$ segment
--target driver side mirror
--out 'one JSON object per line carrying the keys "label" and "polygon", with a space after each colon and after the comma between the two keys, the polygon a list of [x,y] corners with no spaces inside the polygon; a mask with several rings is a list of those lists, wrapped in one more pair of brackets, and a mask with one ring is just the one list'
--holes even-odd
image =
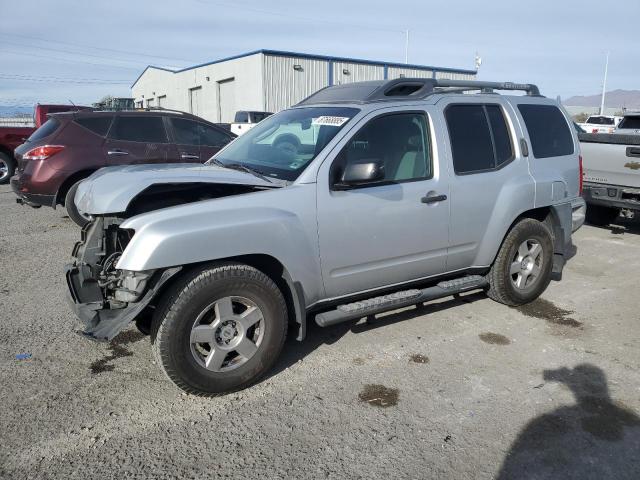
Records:
{"label": "driver side mirror", "polygon": [[334,186],[335,189],[340,190],[348,189],[353,187],[381,181],[385,179],[384,167],[383,163],[377,159],[364,159],[358,163],[350,163],[346,165],[342,174],[339,180]]}

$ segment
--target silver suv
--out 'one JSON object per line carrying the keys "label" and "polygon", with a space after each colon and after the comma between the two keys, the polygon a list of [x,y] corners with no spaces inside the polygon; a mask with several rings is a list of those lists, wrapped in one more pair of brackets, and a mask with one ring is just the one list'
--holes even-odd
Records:
{"label": "silver suv", "polygon": [[[581,180],[578,142],[572,125],[554,101],[541,97],[535,85],[402,78],[397,80],[356,83],[324,88],[294,107],[269,117],[219,152],[205,165],[140,165],[103,168],[80,185],[74,202],[91,218],[73,252],[74,262],[66,267],[70,302],[90,338],[109,340],[134,320],[141,330],[149,333],[159,365],[177,386],[196,395],[216,395],[248,387],[269,370],[281,353],[289,325],[302,341],[308,320],[327,326],[471,290],[484,289],[490,298],[507,305],[520,305],[538,298],[552,278],[559,279],[564,263],[574,252],[570,234],[583,224],[585,205],[580,196]],[[526,96],[501,96],[493,90],[523,90]]]}

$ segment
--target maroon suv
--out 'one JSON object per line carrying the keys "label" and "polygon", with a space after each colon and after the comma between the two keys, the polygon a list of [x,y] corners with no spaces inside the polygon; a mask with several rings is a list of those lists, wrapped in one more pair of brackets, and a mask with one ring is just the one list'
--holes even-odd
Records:
{"label": "maroon suv", "polygon": [[20,146],[14,151],[17,162],[16,175],[11,178],[11,187],[18,197],[17,202],[35,207],[64,205],[70,218],[82,226],[88,221],[76,208],[73,200],[78,183],[100,168],[113,165],[187,162],[192,163],[203,163],[233,139],[235,135],[207,121],[186,113],[159,110],[155,111],[90,111],[54,114]]}

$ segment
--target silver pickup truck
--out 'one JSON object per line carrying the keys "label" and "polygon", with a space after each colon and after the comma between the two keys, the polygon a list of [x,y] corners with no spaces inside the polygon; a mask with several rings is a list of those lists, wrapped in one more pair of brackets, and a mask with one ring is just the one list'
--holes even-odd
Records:
{"label": "silver pickup truck", "polygon": [[[247,387],[265,374],[279,357],[289,328],[303,341],[309,319],[324,327],[472,290],[485,290],[490,298],[507,305],[521,305],[537,298],[553,279],[559,279],[565,262],[575,253],[570,236],[584,221],[585,204],[580,196],[579,145],[572,124],[554,101],[541,96],[535,85],[523,84],[403,78],[395,80],[347,84],[324,88],[294,107],[269,117],[219,152],[205,165],[124,166],[101,169],[80,185],[74,202],[91,217],[73,251],[74,261],[65,268],[71,307],[84,324],[87,337],[108,341],[134,320],[142,331],[149,331],[158,363],[175,385],[197,395],[217,395]],[[523,96],[497,95],[493,90],[522,90]],[[296,142],[282,141],[296,135]]]}
{"label": "silver pickup truck", "polygon": [[580,133],[579,138],[583,160],[584,176],[584,191],[583,195],[588,205],[587,214],[587,221],[596,225],[607,225],[611,223],[621,214],[626,217],[631,218],[640,210],[640,135],[602,134],[584,134]]}

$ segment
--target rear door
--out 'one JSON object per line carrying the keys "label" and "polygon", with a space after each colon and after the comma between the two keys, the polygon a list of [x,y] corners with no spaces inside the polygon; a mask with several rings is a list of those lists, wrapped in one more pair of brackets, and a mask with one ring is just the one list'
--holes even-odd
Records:
{"label": "rear door", "polygon": [[163,163],[177,162],[179,158],[176,146],[169,140],[162,116],[154,115],[140,114],[136,115],[117,115],[104,146],[104,151],[109,165]]}
{"label": "rear door", "polygon": [[450,198],[450,244],[446,270],[452,271],[485,266],[492,262],[495,244],[500,242],[512,221],[522,210],[533,206],[534,188],[528,169],[527,159],[522,156],[515,139],[519,138],[520,129],[513,119],[511,107],[498,96],[490,100],[463,95],[441,99],[438,104],[444,129],[448,134],[446,145],[451,163]]}
{"label": "rear door", "polygon": [[227,133],[215,127],[190,119],[171,117],[169,121],[172,127],[174,140],[176,144],[180,160],[184,162],[203,162],[207,160],[216,153],[224,146],[231,141],[232,137]]}

